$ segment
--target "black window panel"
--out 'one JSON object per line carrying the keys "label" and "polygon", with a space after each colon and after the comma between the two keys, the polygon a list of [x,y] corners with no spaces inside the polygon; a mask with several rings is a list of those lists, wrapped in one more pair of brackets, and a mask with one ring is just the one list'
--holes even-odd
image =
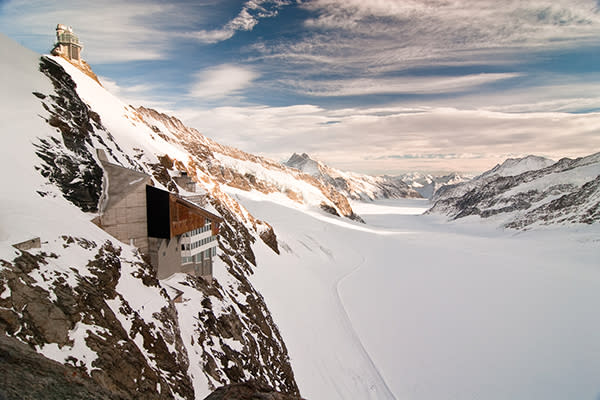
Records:
{"label": "black window panel", "polygon": [[170,229],[170,217],[169,194],[168,192],[151,186],[146,186],[147,208],[148,236],[151,237],[170,239],[171,238]]}

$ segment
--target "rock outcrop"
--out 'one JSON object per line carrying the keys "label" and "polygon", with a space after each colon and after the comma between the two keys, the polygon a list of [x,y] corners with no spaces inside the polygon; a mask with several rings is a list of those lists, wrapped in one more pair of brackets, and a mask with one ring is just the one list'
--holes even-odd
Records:
{"label": "rock outcrop", "polygon": [[29,346],[16,339],[2,335],[0,335],[0,400],[63,400],[67,399],[88,400],[122,400],[124,397],[107,389],[85,375],[81,374],[76,368],[53,361],[39,354]]}
{"label": "rock outcrop", "polygon": [[[196,158],[193,167],[197,169],[193,171],[188,170],[188,174],[196,176],[198,172],[206,174],[209,179],[214,180],[223,185],[246,191],[255,190],[265,193],[282,193],[294,201],[319,207],[322,202],[335,209],[339,215],[356,220],[361,220],[353,211],[346,197],[340,193],[338,188],[309,174],[302,173],[295,169],[286,167],[274,161],[261,157],[227,146],[222,145],[208,138],[195,129],[186,126],[177,118],[146,107],[138,107],[136,111],[137,118],[151,128],[153,132],[166,141],[180,145]],[[313,202],[315,198],[319,198],[318,202]]]}
{"label": "rock outcrop", "polygon": [[517,160],[510,160],[470,181],[459,185],[445,187],[436,194],[437,201],[427,213],[437,213],[446,215],[452,219],[456,219],[475,215],[485,218],[493,217],[499,218],[504,226],[511,228],[526,229],[534,225],[545,225],[571,223],[597,223],[600,219],[600,193],[598,182],[600,175],[600,152],[592,155],[574,160],[565,158],[548,166],[532,170],[528,169],[550,163],[545,159],[526,157],[525,167]]}
{"label": "rock outcrop", "polygon": [[261,385],[256,382],[250,381],[252,382],[247,382],[224,386],[219,388],[203,400],[302,400],[300,397],[287,395],[276,391],[266,386]]}
{"label": "rock outcrop", "polygon": [[[76,371],[84,379],[88,379],[106,392],[119,398],[194,399],[219,386],[248,380],[252,380],[292,395],[299,394],[285,344],[264,300],[247,279],[257,265],[252,246],[259,239],[278,252],[277,236],[271,226],[253,217],[232,198],[220,190],[220,178],[209,175],[210,169],[204,157],[212,150],[193,138],[186,138],[190,151],[190,159],[180,160],[166,153],[156,154],[142,145],[148,140],[174,140],[172,136],[149,128],[131,108],[118,106],[119,114],[107,116],[109,120],[124,118],[136,134],[148,132],[149,137],[139,137],[141,146],[133,148],[101,121],[108,115],[93,111],[94,99],[85,98],[59,58],[41,57],[40,69],[53,83],[54,93],[33,93],[41,105],[39,116],[48,124],[50,134],[34,141],[39,162],[36,168],[46,182],[38,194],[43,197],[62,197],[72,204],[74,218],[81,219],[81,211],[89,213],[90,221],[97,210],[103,187],[103,171],[96,159],[96,149],[103,149],[112,162],[151,175],[156,186],[182,192],[173,178],[177,170],[186,170],[208,194],[210,205],[225,218],[218,244],[226,281],[208,283],[199,278],[187,277],[176,280],[195,301],[179,307],[168,297],[165,284],[157,280],[149,266],[140,255],[105,234],[99,235],[96,226],[89,222],[89,231],[106,238],[105,243],[68,235],[69,227],[65,225],[63,238],[45,235],[45,227],[40,225],[40,235],[45,238],[41,249],[20,252],[15,258],[0,260],[0,333],[22,342],[40,354]],[[244,180],[256,187],[261,181],[245,175]]]}
{"label": "rock outcrop", "polygon": [[306,153],[300,154],[294,153],[289,160],[284,163],[288,167],[296,169],[306,174],[311,176],[324,185],[333,187],[339,193],[349,198],[356,200],[368,200],[383,199],[406,198],[421,198],[421,195],[411,188],[399,178],[387,176],[370,176],[356,173],[344,172],[328,166],[321,162],[314,160]]}

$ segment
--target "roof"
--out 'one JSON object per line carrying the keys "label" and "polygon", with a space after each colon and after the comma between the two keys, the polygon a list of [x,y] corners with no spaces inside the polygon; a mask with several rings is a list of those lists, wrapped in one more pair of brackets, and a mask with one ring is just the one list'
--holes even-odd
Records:
{"label": "roof", "polygon": [[196,212],[200,214],[206,218],[219,223],[223,222],[223,218],[206,210],[205,209],[190,201],[189,201],[178,195],[173,193],[169,193],[175,197],[177,202],[187,207],[192,208],[194,212]]}

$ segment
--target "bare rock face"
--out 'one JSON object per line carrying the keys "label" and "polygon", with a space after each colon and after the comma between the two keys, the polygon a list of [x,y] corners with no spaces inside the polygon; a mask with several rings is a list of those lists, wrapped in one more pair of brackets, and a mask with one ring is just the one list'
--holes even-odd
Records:
{"label": "bare rock face", "polygon": [[75,399],[82,400],[120,400],[125,398],[117,394],[98,384],[75,368],[48,359],[37,353],[29,346],[16,339],[2,335],[0,335],[0,400],[36,400],[40,399],[51,400]]}
{"label": "bare rock face", "polygon": [[303,400],[299,397],[285,394],[275,391],[267,386],[262,385],[256,382],[247,382],[224,386],[219,388],[203,400]]}
{"label": "bare rock face", "polygon": [[43,162],[37,167],[41,174],[59,187],[66,199],[74,203],[84,211],[96,211],[102,190],[102,170],[93,157],[88,148],[92,146],[92,137],[97,129],[103,129],[98,116],[90,111],[77,94],[75,83],[56,62],[43,56],[40,62],[40,71],[50,78],[55,88],[55,94],[46,95],[39,93],[34,93],[42,102],[43,106],[49,114],[47,122],[61,132],[62,142],[52,138],[43,138],[36,144],[37,154]]}
{"label": "bare rock face", "polygon": [[[500,165],[469,182],[445,187],[436,194],[437,200],[428,213],[444,214],[453,219],[476,215],[485,218],[496,216],[503,219],[505,228],[526,229],[534,225],[545,225],[571,223],[581,223],[590,224],[600,222],[600,152],[592,155],[572,160],[566,158],[548,166],[523,172],[519,168],[516,175],[510,175],[510,170],[503,175],[495,172],[501,171]],[[503,164],[510,165],[519,160],[509,160]],[[546,165],[547,162],[534,159],[537,164]],[[523,160],[531,160],[531,156]]]}
{"label": "bare rock face", "polygon": [[[72,277],[45,267],[57,259],[57,255],[44,253],[34,254],[24,252],[11,262],[1,260],[0,280],[10,291],[10,296],[0,298],[0,335],[13,337],[39,351],[49,345],[61,348],[74,346],[73,332],[89,327],[84,334],[87,347],[97,355],[89,370],[84,359],[71,356],[65,360],[65,365],[79,376],[89,379],[105,390],[123,398],[172,399],[177,395],[184,398],[193,398],[193,389],[187,373],[187,358],[184,351],[180,353],[168,351],[169,345],[183,349],[177,326],[174,309],[169,305],[155,318],[167,321],[162,333],[157,333],[155,324],[142,319],[116,290],[121,268],[120,251],[108,242],[101,246],[85,240],[64,237],[65,246],[88,246],[98,252],[85,268],[92,276],[72,272],[79,284],[72,286]],[[108,303],[115,300],[122,304],[122,314],[128,315],[131,322],[131,330],[126,331]],[[157,282],[152,278],[150,266],[139,263],[139,276],[148,275],[147,283],[154,287]],[[144,351],[150,353],[156,365],[152,367],[133,339],[138,335],[143,338]],[[43,288],[35,277],[47,282],[48,289]]]}

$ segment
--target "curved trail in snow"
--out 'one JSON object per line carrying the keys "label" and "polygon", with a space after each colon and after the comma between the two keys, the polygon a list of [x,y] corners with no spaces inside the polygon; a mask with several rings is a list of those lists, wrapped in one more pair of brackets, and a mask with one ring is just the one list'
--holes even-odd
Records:
{"label": "curved trail in snow", "polygon": [[[334,284],[335,296],[342,312],[343,320],[348,329],[358,346],[359,350],[368,362],[375,374],[375,378],[379,381],[376,384],[384,389],[383,397],[379,396],[379,393],[375,393],[378,399],[384,399],[396,400],[396,398],[366,349],[354,327],[340,294],[340,286],[342,282],[363,267],[366,260],[364,256],[360,256],[363,258],[358,265],[350,271],[338,279]],[[376,391],[376,385],[371,385],[368,390]]]}

